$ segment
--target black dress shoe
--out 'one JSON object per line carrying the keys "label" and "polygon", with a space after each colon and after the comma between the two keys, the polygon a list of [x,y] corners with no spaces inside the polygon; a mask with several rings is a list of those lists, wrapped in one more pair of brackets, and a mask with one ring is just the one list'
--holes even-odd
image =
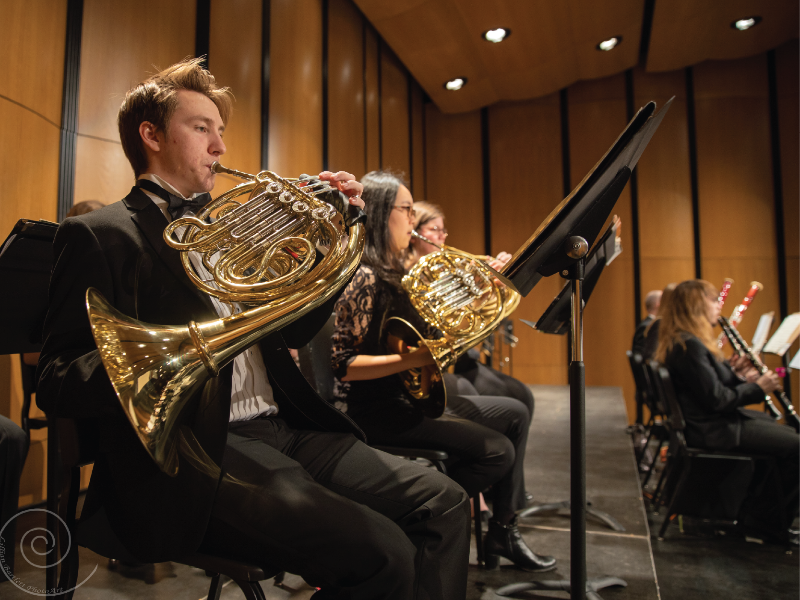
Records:
{"label": "black dress shoe", "polygon": [[500,556],[504,557],[513,562],[517,568],[532,572],[543,572],[555,569],[557,561],[551,556],[541,556],[534,553],[526,544],[519,531],[515,518],[509,525],[503,525],[494,520],[490,520],[488,531],[486,535],[484,549],[486,569],[491,570],[498,568]]}

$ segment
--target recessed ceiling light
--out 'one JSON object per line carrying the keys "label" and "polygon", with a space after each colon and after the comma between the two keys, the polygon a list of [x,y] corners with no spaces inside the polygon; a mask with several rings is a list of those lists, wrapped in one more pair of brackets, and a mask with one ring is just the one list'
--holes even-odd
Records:
{"label": "recessed ceiling light", "polygon": [[494,43],[498,43],[504,40],[510,35],[511,31],[506,28],[498,28],[487,31],[482,34],[483,39],[490,42]]}
{"label": "recessed ceiling light", "polygon": [[615,48],[622,40],[622,36],[614,36],[599,43],[595,48],[602,51],[609,51]]}
{"label": "recessed ceiling light", "polygon": [[461,89],[467,82],[467,77],[460,77],[451,80],[445,83],[444,86],[447,90],[452,91],[456,91]]}
{"label": "recessed ceiling light", "polygon": [[762,19],[760,16],[753,16],[737,20],[731,23],[731,27],[740,31],[744,31],[749,29],[760,23]]}

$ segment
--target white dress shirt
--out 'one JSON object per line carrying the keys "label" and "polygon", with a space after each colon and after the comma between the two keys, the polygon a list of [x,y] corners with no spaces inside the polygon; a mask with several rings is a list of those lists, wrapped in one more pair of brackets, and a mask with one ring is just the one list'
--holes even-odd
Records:
{"label": "white dress shirt", "polygon": [[[273,399],[273,392],[267,377],[263,359],[258,345],[254,345],[235,357],[233,364],[230,422],[254,419],[262,415],[276,414],[279,410]],[[240,303],[227,304],[212,296],[210,298],[218,315],[223,318],[242,312]],[[200,277],[214,285],[213,278],[203,264],[201,254],[197,252],[189,252],[189,259]],[[166,181],[154,174],[143,174],[138,178],[151,180],[172,194],[181,198],[187,199]],[[139,188],[162,210],[168,221],[172,221],[167,202],[143,188]],[[219,257],[219,252],[209,259],[213,265]],[[178,228],[175,233],[178,238],[183,232],[183,228]],[[192,194],[193,198],[200,194]],[[194,214],[190,212],[186,215]]]}

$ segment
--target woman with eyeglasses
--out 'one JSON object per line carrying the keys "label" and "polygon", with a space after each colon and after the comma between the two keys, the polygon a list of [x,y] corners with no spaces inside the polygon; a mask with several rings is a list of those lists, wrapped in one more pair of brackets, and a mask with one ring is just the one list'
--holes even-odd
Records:
{"label": "woman with eyeglasses", "polygon": [[[690,446],[713,450],[732,450],[775,457],[780,486],[774,486],[773,472],[765,461],[755,461],[756,469],[740,513],[739,524],[748,535],[783,542],[798,538],[788,530],[798,511],[798,472],[800,460],[800,437],[791,427],[777,424],[763,413],[742,409],[748,405],[764,402],[765,396],[779,387],[779,378],[771,370],[763,375],[751,367],[743,370],[738,362],[739,374],[723,356],[713,331],[720,314],[717,288],[712,284],[701,280],[688,280],[676,285],[661,317],[655,359],[665,365],[669,371],[686,425],[685,438]],[[784,505],[777,502],[776,489],[781,489]]]}
{"label": "woman with eyeglasses", "polygon": [[[519,417],[519,407],[515,406],[503,416],[506,420],[520,418],[524,421],[513,429],[524,429],[525,435],[513,440],[517,454],[514,468],[517,472],[515,498],[518,508],[523,508],[532,497],[524,490],[524,458],[527,435],[534,410],[534,397],[529,387],[518,380],[481,363],[478,349],[473,348],[459,358],[455,366],[455,377],[447,375],[450,390],[453,386],[449,382],[455,378],[460,398],[449,404],[459,416],[485,424],[484,420],[489,418],[494,420],[501,409],[491,402],[474,402],[466,400],[462,396],[501,396],[514,398],[524,406],[525,412]],[[446,241],[448,233],[444,223],[445,216],[440,206],[423,201],[415,202],[416,220],[415,230],[435,245],[418,238],[412,237],[404,262],[406,270],[410,269],[424,256],[437,251]],[[494,269],[500,269],[512,256],[502,251],[496,258],[488,257],[487,261]]]}
{"label": "woman with eyeglasses", "polygon": [[[332,364],[336,378],[335,395],[347,413],[364,430],[371,444],[444,450],[454,459],[447,472],[472,497],[492,486],[493,512],[485,542],[486,567],[496,568],[501,555],[510,560],[519,568],[531,571],[546,571],[555,568],[555,558],[535,554],[525,543],[517,528],[515,511],[519,506],[514,494],[515,480],[515,449],[508,436],[491,428],[449,413],[435,420],[425,416],[413,404],[398,374],[406,370],[434,364],[426,347],[412,353],[392,354],[381,343],[381,327],[387,317],[398,313],[406,317],[416,314],[399,282],[404,275],[403,259],[415,224],[415,206],[411,193],[398,177],[388,172],[371,172],[362,179],[364,199],[369,207],[366,229],[366,244],[360,267],[336,304]],[[435,337],[437,333],[419,318],[414,324],[425,337]],[[498,405],[520,404],[511,398],[493,398]],[[523,432],[508,432],[512,437]]]}

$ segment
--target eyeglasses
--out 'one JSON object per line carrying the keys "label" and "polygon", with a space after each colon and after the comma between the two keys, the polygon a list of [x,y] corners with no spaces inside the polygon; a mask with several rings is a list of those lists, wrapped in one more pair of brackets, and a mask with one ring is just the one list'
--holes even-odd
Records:
{"label": "eyeglasses", "polygon": [[406,206],[394,206],[391,208],[400,210],[406,212],[407,216],[410,220],[415,218],[417,214],[415,209],[410,205]]}
{"label": "eyeglasses", "polygon": [[441,228],[437,226],[424,226],[426,230],[430,233],[440,235],[443,237],[447,237],[449,234],[447,228]]}

